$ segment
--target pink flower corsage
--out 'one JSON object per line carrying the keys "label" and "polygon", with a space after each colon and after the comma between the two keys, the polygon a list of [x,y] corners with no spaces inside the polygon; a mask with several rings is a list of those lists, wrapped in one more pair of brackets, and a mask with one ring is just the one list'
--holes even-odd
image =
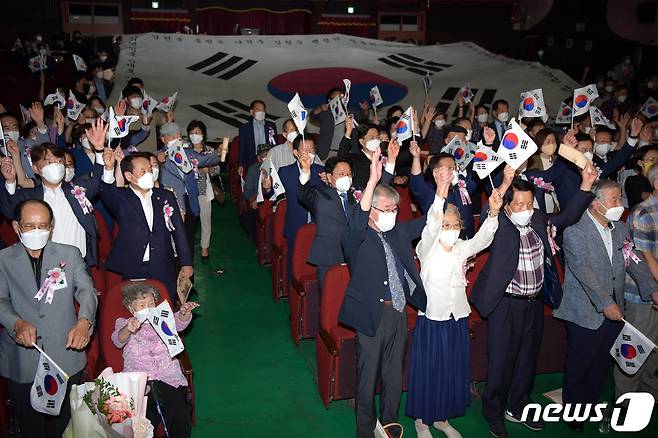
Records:
{"label": "pink flower corsage", "polygon": [[464,205],[470,205],[472,202],[469,194],[466,188],[466,181],[460,179],[457,184],[462,203]]}
{"label": "pink flower corsage", "polygon": [[622,249],[622,253],[624,258],[625,266],[628,266],[630,260],[632,260],[635,264],[639,264],[641,260],[636,254],[632,251],[634,247],[634,243],[628,236],[624,241]]}
{"label": "pink flower corsage", "polygon": [[268,136],[269,144],[273,146],[274,144],[275,146],[275,137],[274,139],[275,134],[274,130],[270,127],[268,130]]}
{"label": "pink flower corsage", "polygon": [[93,207],[92,205],[86,196],[86,188],[76,185],[75,185],[71,191],[75,198],[78,202],[84,214],[87,214],[93,212]]}
{"label": "pink flower corsage", "polygon": [[353,195],[357,203],[359,203],[362,197],[362,191],[360,190],[355,190],[353,193]]}
{"label": "pink flower corsage", "polygon": [[466,285],[468,285],[468,281],[466,277],[467,272],[475,265],[473,258],[472,258],[465,260],[464,263],[463,262],[461,272],[462,279]]}
{"label": "pink flower corsage", "polygon": [[553,185],[551,184],[553,183],[546,182],[540,177],[532,177],[532,182],[539,188],[549,191],[553,191],[555,190]]}
{"label": "pink flower corsage", "polygon": [[164,217],[166,228],[167,226],[168,231],[173,232],[175,229],[171,218],[173,215],[173,207],[166,200],[164,201],[163,212]]}
{"label": "pink flower corsage", "polygon": [[549,243],[549,244],[551,248],[552,255],[556,255],[556,254],[560,249],[560,248],[557,244],[555,239],[557,232],[556,226],[550,225],[547,228],[547,232]]}
{"label": "pink flower corsage", "polygon": [[40,301],[46,295],[45,303],[51,304],[54,296],[54,292],[58,286],[62,286],[66,285],[65,268],[66,264],[63,260],[59,262],[59,266],[53,268],[48,271],[47,276],[34,298]]}

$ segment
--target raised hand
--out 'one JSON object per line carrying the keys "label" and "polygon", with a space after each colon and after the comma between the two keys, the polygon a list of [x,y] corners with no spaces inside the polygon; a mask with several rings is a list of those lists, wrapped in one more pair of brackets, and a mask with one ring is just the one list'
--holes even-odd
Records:
{"label": "raised hand", "polygon": [[132,334],[136,333],[140,328],[142,323],[141,323],[137,318],[133,317],[129,319],[127,324],[126,327],[129,333]]}
{"label": "raised hand", "polygon": [[486,125],[483,129],[483,137],[485,141],[485,145],[489,146],[493,145],[494,141],[495,141],[496,133],[493,129]]}
{"label": "raised hand", "polygon": [[[114,169],[115,162],[115,158],[114,151],[112,148],[108,147],[104,149],[102,153],[104,165],[105,169],[110,170]],[[116,147],[120,149],[120,146]]]}
{"label": "raised hand", "polygon": [[451,184],[453,177],[452,171],[445,167],[439,167],[437,172],[434,174],[437,187],[437,194],[445,199],[447,197]]}
{"label": "raised hand", "polygon": [[[412,141],[411,143],[410,141],[409,151],[413,158],[420,158],[421,149],[420,148],[417,141]],[[390,143],[389,146],[390,148]]]}
{"label": "raised hand", "polygon": [[105,148],[105,142],[108,126],[101,118],[97,118],[92,125],[91,128],[84,130],[90,143],[93,147],[96,152],[102,152]]}
{"label": "raised hand", "polygon": [[372,182],[376,184],[380,179],[382,174],[382,164],[380,159],[381,155],[381,150],[378,148],[373,152],[372,159],[370,166],[370,172],[369,183]]}
{"label": "raised hand", "polygon": [[125,158],[125,154],[123,150],[120,145],[116,147],[113,153],[114,155],[115,162],[118,164]]}
{"label": "raised hand", "polygon": [[41,102],[33,102],[29,110],[31,118],[38,124],[36,125],[43,125],[44,121],[44,110],[43,106]]}
{"label": "raised hand", "polygon": [[351,138],[352,133],[354,129],[353,120],[353,116],[351,113],[347,118],[345,122],[345,137]]}
{"label": "raised hand", "polygon": [[300,157],[300,166],[303,172],[308,173],[306,172],[310,172],[310,170],[312,163],[311,158],[310,158],[308,153],[306,152],[301,152]]}
{"label": "raised hand", "polygon": [[5,181],[9,183],[12,183],[16,181],[16,171],[12,159],[9,157],[5,157],[0,160],[0,172]]}
{"label": "raised hand", "polygon": [[175,111],[172,107],[172,109],[166,113],[166,119],[167,123],[173,123],[175,118]]}
{"label": "raised hand", "polygon": [[503,204],[503,198],[502,194],[497,190],[499,189],[494,189],[489,199],[489,214],[494,216],[498,214]]}
{"label": "raised hand", "polygon": [[65,121],[64,116],[60,109],[56,107],[54,109],[54,114],[53,118],[56,125],[58,134],[60,135],[64,132],[65,128]]}
{"label": "raised hand", "polygon": [[436,114],[436,108],[430,105],[429,105],[424,109],[423,116],[423,126],[431,122]]}
{"label": "raised hand", "polygon": [[15,141],[11,140],[9,140],[6,144],[7,150],[12,157],[19,157],[20,155],[20,151],[18,145]]}
{"label": "raised hand", "polygon": [[124,116],[127,108],[127,103],[125,99],[119,99],[114,109],[115,115],[120,116]]}
{"label": "raised hand", "polygon": [[395,163],[400,151],[400,145],[396,139],[393,139],[389,142],[387,151],[388,155],[387,156],[388,162],[393,163]]}
{"label": "raised hand", "polygon": [[192,315],[192,310],[200,306],[198,303],[194,302],[185,302],[180,308],[179,313],[180,311],[180,316],[182,320],[188,320]]}
{"label": "raised hand", "polygon": [[566,145],[570,147],[575,148],[577,145],[577,141],[574,130],[570,129],[564,136],[562,142]]}
{"label": "raised hand", "polygon": [[636,117],[631,120],[630,135],[632,137],[638,137],[641,131],[644,124],[640,118]]}
{"label": "raised hand", "polygon": [[581,171],[582,182],[580,188],[585,191],[589,191],[594,183],[599,177],[599,171],[593,164],[589,163]]}

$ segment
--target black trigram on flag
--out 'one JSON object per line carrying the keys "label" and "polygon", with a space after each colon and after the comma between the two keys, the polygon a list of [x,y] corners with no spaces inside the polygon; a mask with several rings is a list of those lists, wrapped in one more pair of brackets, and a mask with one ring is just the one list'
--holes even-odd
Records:
{"label": "black trigram on flag", "polygon": [[159,320],[158,316],[153,316],[153,322],[152,320],[153,325],[157,325],[159,324]]}
{"label": "black trigram on flag", "polygon": [[56,405],[56,404],[55,400],[49,399],[46,404],[46,407],[49,409],[54,409]]}
{"label": "black trigram on flag", "polygon": [[60,384],[63,384],[64,382],[63,378],[61,377],[59,373],[57,373],[56,376],[57,379]]}
{"label": "black trigram on flag", "polygon": [[37,385],[35,389],[38,397],[42,397],[43,395],[43,391],[41,385]]}
{"label": "black trigram on flag", "polygon": [[524,139],[524,140],[521,141],[520,147],[522,150],[526,150],[528,146],[528,141]]}
{"label": "black trigram on flag", "polygon": [[[242,103],[233,99],[228,99],[221,102],[214,102],[203,104],[194,104],[190,106],[207,116],[225,123],[231,126],[238,128],[247,121],[251,120],[250,109],[248,104]],[[281,118],[281,116],[266,113],[266,120],[275,121]]]}
{"label": "black trigram on flag", "polygon": [[452,66],[451,64],[447,64],[424,60],[407,54],[402,53],[400,54],[395,54],[383,57],[378,60],[392,67],[401,68],[424,77],[429,74],[430,76]]}
{"label": "black trigram on flag", "polygon": [[[456,100],[457,95],[460,91],[460,88],[456,87],[448,87],[437,105],[437,111],[449,114],[451,105],[455,105],[452,113],[452,117],[458,117],[458,106]],[[478,103],[490,107],[494,100],[498,89],[484,89],[481,93]],[[471,90],[473,94],[472,104],[475,104],[475,99],[478,94],[479,89],[473,87]]]}
{"label": "black trigram on flag", "polygon": [[48,362],[43,362],[42,365],[44,370],[49,371],[50,371],[50,367]]}
{"label": "black trigram on flag", "polygon": [[490,157],[490,160],[496,162],[499,160],[499,156],[495,155],[494,155]]}
{"label": "black trigram on flag", "polygon": [[642,345],[637,345],[636,348],[640,354],[645,354],[645,351]]}
{"label": "black trigram on flag", "polygon": [[238,56],[234,56],[221,52],[217,52],[217,53],[191,66],[187,67],[189,70],[202,73],[209,76],[215,76],[224,80],[228,80],[242,73],[257,63],[257,61],[243,58]]}
{"label": "black trigram on flag", "polygon": [[588,88],[587,90],[587,94],[590,95],[594,94],[593,93],[593,92],[592,88]]}
{"label": "black trigram on flag", "polygon": [[631,361],[627,361],[625,362],[627,367],[635,368],[636,366],[637,365],[633,362]]}
{"label": "black trigram on flag", "polygon": [[166,310],[162,310],[160,314],[161,318],[166,318],[168,317],[170,312]]}
{"label": "black trigram on flag", "polygon": [[474,168],[477,170],[486,170],[487,166],[487,164],[482,162],[476,162],[478,163],[474,163]]}
{"label": "black trigram on flag", "polygon": [[169,340],[168,338],[168,343],[173,346],[177,345],[177,340],[172,338],[171,338]]}
{"label": "black trigram on flag", "polygon": [[516,153],[512,152],[511,151],[508,155],[510,159],[515,160],[519,157],[518,156]]}
{"label": "black trigram on flag", "polygon": [[631,339],[631,336],[626,334],[622,334],[622,339],[625,341],[629,341],[630,343]]}

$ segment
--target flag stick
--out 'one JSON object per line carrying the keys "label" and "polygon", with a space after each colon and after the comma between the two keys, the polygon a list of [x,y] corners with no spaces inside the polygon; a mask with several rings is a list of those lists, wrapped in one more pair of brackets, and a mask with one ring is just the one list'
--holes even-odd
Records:
{"label": "flag stick", "polygon": [[492,191],[496,189],[495,188],[491,177],[491,174],[488,175],[488,176],[492,189]]}
{"label": "flag stick", "polygon": [[60,371],[64,376],[67,381],[69,378],[68,374],[67,374],[60,368],[58,364],[54,361],[35,343],[31,344],[51,362],[58,369],[59,373]]}

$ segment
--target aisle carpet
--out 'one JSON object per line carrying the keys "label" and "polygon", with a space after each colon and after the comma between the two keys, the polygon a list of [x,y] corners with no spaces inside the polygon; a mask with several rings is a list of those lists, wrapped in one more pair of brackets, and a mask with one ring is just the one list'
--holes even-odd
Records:
{"label": "aisle carpet", "polygon": [[[255,246],[246,236],[238,223],[235,205],[228,203],[222,207],[214,205],[211,261],[202,262],[197,252],[195,279],[198,295],[193,298],[201,304],[187,336],[187,344],[194,371],[197,422],[192,437],[315,437],[353,437],[355,424],[353,409],[348,401],[333,402],[328,410],[324,408],[317,391],[314,340],[304,340],[298,348],[293,344],[289,331],[289,312],[287,300],[276,303],[272,300],[270,269],[258,267]],[[624,436],[619,433],[599,434],[596,425],[590,425],[585,434],[575,434],[561,423],[548,425],[544,432],[533,432],[519,425],[508,423],[508,431],[512,437],[569,437]],[[481,402],[473,398],[466,416],[450,421],[466,437],[488,437],[487,425],[481,414]],[[537,376],[534,399],[545,405],[548,401],[540,394],[561,386],[561,374]],[[404,415],[404,394],[399,419],[405,427],[405,437],[416,437],[413,421]],[[658,410],[654,410],[653,420],[649,428],[634,436],[658,436]],[[226,268],[225,275],[217,275],[213,271],[219,264]],[[443,433],[433,430],[434,437],[443,437]],[[611,398],[610,386],[605,394]]]}

